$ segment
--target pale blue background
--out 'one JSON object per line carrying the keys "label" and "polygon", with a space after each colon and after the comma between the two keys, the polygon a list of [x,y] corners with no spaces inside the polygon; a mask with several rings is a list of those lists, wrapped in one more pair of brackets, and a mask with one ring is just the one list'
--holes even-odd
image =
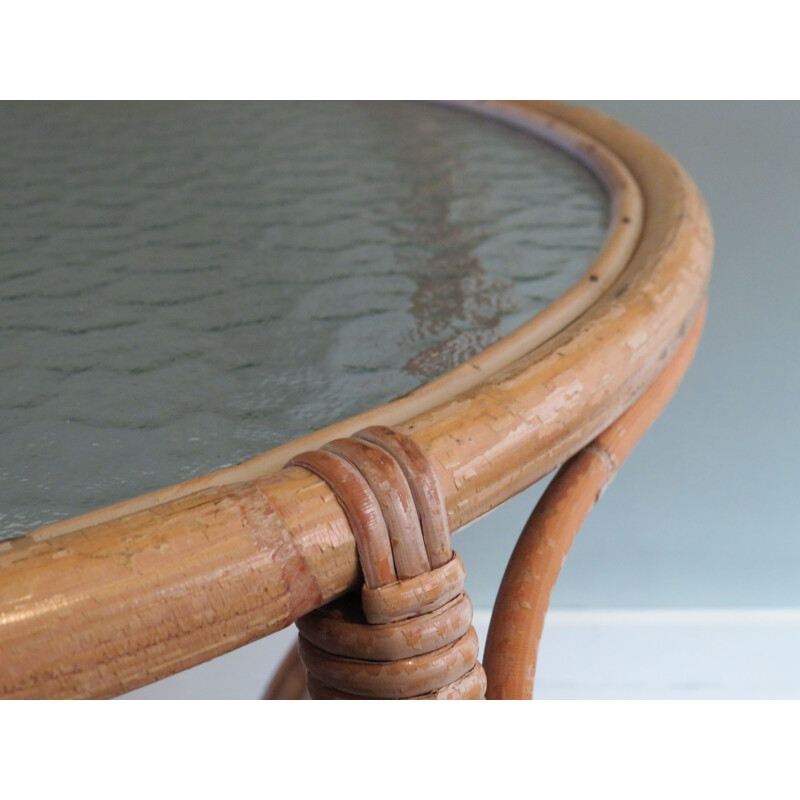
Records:
{"label": "pale blue background", "polygon": [[[707,326],[695,361],[675,399],[636,449],[583,528],[568,559],[552,600],[554,608],[631,607],[741,607],[800,606],[800,516],[798,406],[800,383],[797,345],[800,329],[800,103],[646,102],[586,103],[646,133],[684,164],[699,186],[712,214],[716,244]],[[490,607],[516,535],[543,487],[536,486],[456,536],[454,542],[468,566],[470,592],[477,607]]]}

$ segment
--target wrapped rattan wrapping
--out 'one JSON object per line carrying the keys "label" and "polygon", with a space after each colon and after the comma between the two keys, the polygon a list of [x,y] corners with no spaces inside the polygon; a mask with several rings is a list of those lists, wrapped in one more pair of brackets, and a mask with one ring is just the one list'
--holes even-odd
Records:
{"label": "wrapped rattan wrapping", "polygon": [[[307,468],[327,482],[344,509],[354,533],[365,580],[360,599],[352,593],[299,619],[299,654],[306,669],[308,690],[312,699],[483,699],[487,676],[478,662],[478,638],[471,624],[472,606],[464,591],[465,573],[462,561],[450,548],[443,497],[434,471],[413,442],[390,428],[374,427],[353,437],[332,442],[319,451],[300,454],[290,464]],[[394,576],[385,568],[391,560]]]}

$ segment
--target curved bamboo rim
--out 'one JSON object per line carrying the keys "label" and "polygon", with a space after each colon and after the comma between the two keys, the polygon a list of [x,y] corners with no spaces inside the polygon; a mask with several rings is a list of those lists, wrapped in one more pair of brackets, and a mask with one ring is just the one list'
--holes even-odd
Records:
{"label": "curved bamboo rim", "polygon": [[592,268],[570,292],[518,331],[446,375],[402,399],[323,430],[236,467],[29,534],[2,546],[0,597],[0,693],[19,697],[111,696],[162,678],[267,635],[357,585],[359,576],[354,540],[344,513],[323,481],[300,467],[278,468],[295,454],[370,425],[390,425],[411,438],[435,467],[443,489],[451,531],[457,530],[545,475],[587,444],[640,396],[675,353],[704,299],[710,270],[712,243],[708,215],[694,185],[679,165],[646,138],[595,112],[548,103],[513,102],[490,107],[512,124],[523,124],[581,158],[601,177],[612,195],[613,223],[604,247]]}

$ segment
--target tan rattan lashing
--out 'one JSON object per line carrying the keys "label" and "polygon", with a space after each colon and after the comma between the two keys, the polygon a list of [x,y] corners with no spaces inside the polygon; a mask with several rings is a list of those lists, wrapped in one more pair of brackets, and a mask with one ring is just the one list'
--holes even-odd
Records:
{"label": "tan rattan lashing", "polygon": [[[472,606],[464,591],[465,573],[462,561],[449,547],[449,531],[440,529],[443,520],[442,495],[435,472],[410,439],[391,428],[377,427],[365,434],[374,442],[386,442],[388,449],[361,438],[338,439],[324,446],[321,452],[304,453],[292,458],[291,465],[305,466],[328,483],[353,524],[364,581],[359,609],[348,596],[301,618],[298,651],[307,672],[308,691],[312,699],[363,697],[377,699],[411,699],[425,696],[431,699],[483,698],[487,679],[478,658],[478,638],[471,624]],[[424,543],[436,542],[444,534],[449,560],[432,567]],[[374,538],[383,543],[387,534],[397,578],[393,581],[381,576],[387,554],[371,545]],[[363,484],[352,479],[351,470],[358,470],[373,493],[364,492]],[[342,475],[340,459],[347,462],[349,471]],[[394,459],[393,452],[400,454],[404,467]],[[473,674],[473,681],[464,681],[466,674]]]}
{"label": "tan rattan lashing", "polygon": [[287,445],[237,467],[40,530],[0,546],[0,564],[4,577],[0,592],[0,693],[17,697],[112,696],[172,674],[275,631],[357,585],[359,573],[354,539],[346,516],[325,482],[300,467],[281,468],[292,456],[372,425],[389,425],[411,439],[435,469],[443,491],[450,529],[455,531],[545,475],[591,441],[643,393],[677,351],[705,297],[713,247],[707,212],[691,180],[669,156],[643,137],[598,114],[578,108],[519,102],[493,106],[513,124],[524,124],[578,156],[602,178],[612,197],[612,222],[606,245],[585,278],[559,301],[510,336],[448,374],[404,398]]}
{"label": "tan rattan lashing", "polygon": [[363,474],[376,497],[388,529],[398,579],[409,578],[429,570],[431,566],[426,549],[419,516],[408,480],[397,463],[388,452],[373,444],[355,438],[336,440],[322,448],[339,455],[349,461]]}

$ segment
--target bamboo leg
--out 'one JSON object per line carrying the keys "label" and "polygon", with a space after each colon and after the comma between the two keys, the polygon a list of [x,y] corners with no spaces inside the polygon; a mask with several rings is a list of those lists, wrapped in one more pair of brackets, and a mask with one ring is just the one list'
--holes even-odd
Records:
{"label": "bamboo leg", "polygon": [[704,304],[680,349],[649,389],[624,413],[592,442],[563,465],[538,503],[519,538],[503,578],[494,607],[483,660],[488,679],[487,699],[531,699],[539,644],[552,591],[565,558],[582,523],[637,442],[664,408],[677,388],[692,359],[700,337],[706,308]]}

